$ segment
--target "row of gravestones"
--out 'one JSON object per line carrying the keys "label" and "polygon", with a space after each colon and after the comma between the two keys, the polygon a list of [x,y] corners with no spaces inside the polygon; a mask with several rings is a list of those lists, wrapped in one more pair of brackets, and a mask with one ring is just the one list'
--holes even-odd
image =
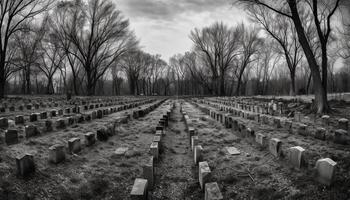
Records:
{"label": "row of gravestones", "polygon": [[[70,107],[63,109],[56,110],[44,111],[40,113],[33,113],[29,115],[29,117],[28,121],[30,122],[34,122],[38,120],[39,118],[42,119],[47,119],[49,115],[51,118],[63,115],[64,113],[68,115],[68,114],[75,113],[75,114],[80,113],[82,107],[78,106],[74,106],[76,107]],[[120,109],[125,109],[130,108],[135,104],[139,103],[140,102],[145,102],[149,101],[150,102],[155,100],[153,99],[141,99],[143,100],[130,101],[129,104],[122,104],[124,105],[117,108]],[[92,110],[100,107],[101,108],[103,107],[114,106],[114,104],[93,104],[88,106],[84,106],[84,110]],[[14,124],[24,124],[26,120],[25,121],[25,116],[21,115],[17,115],[14,119]],[[10,121],[6,118],[2,117],[4,118],[0,118],[0,128],[4,128],[8,127]]]}
{"label": "row of gravestones", "polygon": [[[107,109],[100,109],[96,111],[92,111],[91,113],[87,114],[79,114],[75,116],[72,116],[64,118],[60,118],[55,121],[49,120],[45,120],[43,128],[40,128],[36,125],[32,124],[24,126],[24,132],[26,139],[31,137],[40,135],[42,133],[52,132],[54,128],[53,125],[54,123],[56,130],[63,129],[76,123],[82,123],[85,121],[90,121],[96,119],[100,119],[108,115],[113,113],[118,112],[139,106],[151,103],[155,100],[147,100],[142,102],[136,103],[131,103],[131,104],[118,107],[114,107]],[[13,128],[6,130],[4,136],[4,140],[7,145],[15,144],[19,142],[18,130]],[[149,112],[148,110],[138,109],[143,113]]]}
{"label": "row of gravestones", "polygon": [[[269,115],[273,115],[274,112],[277,108],[277,110],[282,109],[281,102],[278,103],[278,108],[276,104],[273,104],[273,109],[269,109],[269,106],[266,108],[260,106],[259,102],[255,101],[253,102],[255,103],[245,102],[239,101],[239,102],[211,100],[209,101],[215,103],[222,105],[221,107],[229,106],[232,107],[246,111],[254,112],[255,113]],[[338,123],[335,125],[337,129],[348,130],[349,126],[348,119],[342,118],[338,119]],[[294,114],[294,118],[293,120],[300,123],[303,121],[303,116],[301,112],[297,111]],[[322,121],[322,125],[325,126],[329,126],[330,124],[330,116],[326,115],[321,116]],[[281,114],[283,110],[280,110]],[[271,110],[273,111],[268,111]]]}
{"label": "row of gravestones", "polygon": [[[227,112],[249,119],[264,123],[265,124],[272,124],[276,126],[276,128],[281,128],[282,125],[286,128],[291,131],[293,126],[297,126],[297,131],[300,135],[307,136],[312,136],[317,139],[324,140],[333,140],[334,143],[341,144],[350,144],[350,137],[348,132],[349,128],[349,120],[344,118],[339,119],[335,130],[333,130],[329,127],[330,117],[327,115],[322,116],[322,124],[327,128],[320,127],[314,128],[311,123],[309,126],[301,122],[300,114],[295,116],[295,121],[289,120],[288,118],[282,117],[272,116],[267,114],[263,114],[239,108],[232,106],[222,105],[218,103],[213,103],[209,101],[194,99],[195,102],[200,103],[206,104],[217,108],[223,111]],[[222,121],[224,114],[221,114],[216,117],[221,117]],[[311,131],[314,130],[314,132]]]}
{"label": "row of gravestones", "polygon": [[[219,122],[225,125],[226,128],[232,128],[236,132],[243,138],[252,139],[255,137],[255,141],[259,146],[264,147],[268,147],[269,151],[273,156],[278,157],[282,156],[286,157],[291,165],[296,168],[302,168],[307,162],[305,155],[307,153],[305,149],[299,146],[291,147],[283,151],[282,148],[282,141],[277,138],[272,138],[268,139],[265,135],[261,133],[255,134],[255,131],[251,128],[247,128],[244,121],[241,121],[234,119],[242,117],[241,115],[229,116],[226,115],[227,119],[222,120],[222,112],[214,110],[200,104],[193,102],[209,115],[214,119]],[[315,167],[317,173],[316,174],[316,180],[323,184],[327,185],[331,185],[334,180],[335,172],[337,163],[329,158],[322,158],[318,160],[317,159]]]}
{"label": "row of gravestones", "polygon": [[[66,152],[69,152],[71,154],[76,154],[81,151],[83,146],[80,137],[75,137],[67,140],[67,147],[62,144],[56,144],[50,147],[49,148],[49,157],[48,159],[50,163],[57,164],[66,161]],[[96,133],[90,132],[84,134],[84,142],[86,147],[93,146],[96,142],[98,140],[103,142],[108,140],[108,138],[113,136],[117,133],[115,131],[117,126],[122,123],[127,123],[130,116],[124,116],[114,120],[113,122],[109,122],[104,126],[96,131]],[[27,153],[23,153],[25,154],[15,157],[16,161],[17,173],[19,177],[25,177],[35,172],[35,168],[34,155]],[[163,100],[150,105],[143,109],[146,114],[150,112],[155,109],[165,101]]]}
{"label": "row of gravestones", "polygon": [[142,164],[143,174],[143,178],[136,178],[133,185],[132,189],[129,196],[133,199],[140,199],[145,200],[152,199],[150,195],[149,196],[149,191],[152,191],[154,187],[154,176],[155,178],[154,167],[155,163],[158,161],[162,146],[162,138],[166,135],[165,131],[168,126],[171,113],[174,108],[174,103],[172,107],[165,105],[166,107],[162,114],[161,112],[162,117],[159,121],[156,127],[155,134],[151,143],[149,153],[152,155]]}
{"label": "row of gravestones", "polygon": [[203,160],[203,149],[202,145],[199,144],[199,140],[198,131],[195,130],[193,126],[192,121],[184,110],[184,108],[181,104],[181,110],[188,134],[189,140],[189,145],[190,145],[193,157],[194,163],[198,168],[199,182],[200,187],[203,192],[204,189],[204,192],[205,200],[220,200],[224,199],[217,182],[212,182],[211,173],[211,171],[208,162]]}
{"label": "row of gravestones", "polygon": [[209,98],[205,100],[208,100],[214,103],[218,103],[224,105],[232,106],[240,109],[245,110],[251,111],[263,114],[277,115],[281,115],[284,114],[286,109],[284,104],[281,102],[276,102],[273,100],[267,103],[261,102],[252,99],[246,100],[248,99],[243,100],[237,99],[239,100],[230,100],[219,98]]}
{"label": "row of gravestones", "polygon": [[3,104],[0,108],[0,112],[5,113],[7,108],[9,112],[13,112],[16,111],[16,107],[18,111],[23,111],[24,109],[29,110],[33,110],[33,109],[37,110],[41,108],[47,108],[56,107],[64,105],[66,106],[69,105],[68,107],[72,107],[73,104],[74,106],[74,107],[83,106],[85,110],[94,108],[110,106],[119,104],[130,103],[130,102],[142,100],[142,99],[137,98],[139,99],[130,99],[127,101],[118,99],[112,100],[108,99],[104,100],[84,102],[75,102],[74,104],[65,103],[65,104],[61,102],[60,103],[56,102],[42,103],[35,103],[21,104],[17,107],[14,105],[8,106],[7,104]]}

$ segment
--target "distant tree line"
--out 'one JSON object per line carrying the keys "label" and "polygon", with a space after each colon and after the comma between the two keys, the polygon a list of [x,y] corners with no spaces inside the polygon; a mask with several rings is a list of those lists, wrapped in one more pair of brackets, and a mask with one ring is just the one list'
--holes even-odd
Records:
{"label": "distant tree line", "polygon": [[[349,2],[342,0],[307,0],[303,1],[291,0],[235,0],[234,5],[244,7],[251,23],[228,25],[221,22],[216,22],[203,28],[193,28],[189,37],[194,43],[190,51],[172,56],[167,63],[158,55],[152,55],[142,50],[134,33],[130,30],[129,22],[116,7],[112,0],[68,0],[64,1],[44,0],[1,0],[0,9],[1,24],[0,39],[0,97],[10,94],[58,94],[71,93],[77,95],[214,95],[218,96],[247,95],[280,95],[315,94],[315,111],[320,113],[329,111],[327,96],[328,92],[350,92],[350,42]],[[344,63],[340,69],[339,63]]]}

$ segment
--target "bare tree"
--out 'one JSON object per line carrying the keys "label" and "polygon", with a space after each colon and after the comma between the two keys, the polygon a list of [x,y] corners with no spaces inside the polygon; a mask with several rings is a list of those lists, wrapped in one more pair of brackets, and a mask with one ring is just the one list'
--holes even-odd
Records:
{"label": "bare tree", "polygon": [[[259,0],[238,0],[249,5],[255,5],[262,6],[279,14],[280,17],[286,17],[292,20],[298,36],[299,41],[302,47],[310,68],[314,84],[315,96],[315,106],[318,114],[329,110],[329,106],[327,100],[327,72],[328,64],[327,45],[332,29],[331,22],[332,18],[339,7],[340,0],[329,1],[325,0],[312,0],[308,1],[286,0],[277,1]],[[320,43],[322,56],[321,63],[321,71],[318,62],[306,34],[305,24],[302,20],[300,12],[300,6],[308,6],[313,14],[313,22],[316,27],[319,41]]]}
{"label": "bare tree", "polygon": [[197,52],[198,56],[203,60],[203,64],[209,69],[212,80],[211,84],[214,92],[218,95],[225,96],[225,82],[227,78],[226,73],[232,65],[232,63],[235,57],[238,56],[238,40],[240,32],[233,28],[229,28],[221,22],[222,23],[217,22],[212,25],[201,30],[196,29],[190,33],[190,39],[194,42],[194,47]]}
{"label": "bare tree", "polygon": [[301,60],[303,56],[302,50],[292,21],[291,19],[277,16],[279,15],[271,11],[265,7],[252,5],[248,8],[249,14],[252,17],[253,21],[261,25],[264,29],[279,45],[280,54],[284,55],[285,60],[290,73],[291,87],[290,95],[295,95],[296,93],[295,81],[296,69]]}
{"label": "bare tree", "polygon": [[78,60],[85,71],[86,75],[86,83],[88,95],[92,95],[95,93],[95,89],[97,82],[111,66],[115,64],[126,52],[135,48],[138,43],[133,33],[129,31],[129,21],[124,19],[120,11],[117,10],[115,4],[108,0],[89,0],[86,5],[81,1],[78,0],[74,1],[65,1],[58,5],[56,12],[61,12],[67,15],[65,18],[57,17],[53,27],[56,33],[56,37],[63,41],[69,42],[63,45],[68,53],[74,56]]}
{"label": "bare tree", "polygon": [[253,29],[247,28],[243,23],[238,27],[238,31],[240,32],[241,37],[239,38],[240,50],[239,58],[237,59],[238,63],[237,62],[238,67],[235,72],[237,77],[237,80],[236,95],[240,95],[242,93],[240,93],[242,77],[244,73],[246,68],[253,60],[252,61],[252,56],[257,53],[262,41],[258,36],[259,32],[257,28],[251,28]]}
{"label": "bare tree", "polygon": [[10,70],[7,68],[11,67],[11,62],[9,53],[10,49],[9,43],[15,39],[15,34],[22,30],[24,25],[31,19],[32,19],[39,14],[47,10],[49,6],[52,2],[52,0],[1,0],[0,3],[0,66],[0,98],[4,97],[5,91],[5,86],[7,78],[6,73]]}

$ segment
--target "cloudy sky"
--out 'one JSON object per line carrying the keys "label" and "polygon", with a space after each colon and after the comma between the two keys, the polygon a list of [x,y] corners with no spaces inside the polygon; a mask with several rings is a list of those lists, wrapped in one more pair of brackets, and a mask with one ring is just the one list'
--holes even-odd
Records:
{"label": "cloudy sky", "polygon": [[178,53],[183,53],[191,49],[192,43],[189,38],[190,31],[196,28],[206,27],[216,21],[222,21],[229,25],[234,25],[247,19],[243,10],[232,7],[231,0],[114,0],[117,5],[117,8],[122,11],[124,16],[129,18],[131,26],[140,40],[140,43],[144,51],[153,54],[160,54],[164,60],[168,61],[171,56]]}

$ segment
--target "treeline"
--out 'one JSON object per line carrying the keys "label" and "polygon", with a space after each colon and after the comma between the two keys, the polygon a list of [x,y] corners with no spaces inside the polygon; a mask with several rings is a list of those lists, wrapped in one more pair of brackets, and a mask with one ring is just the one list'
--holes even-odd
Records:
{"label": "treeline", "polygon": [[220,96],[247,95],[315,94],[315,110],[320,113],[329,110],[327,92],[348,92],[350,75],[349,63],[350,53],[349,43],[350,39],[349,6],[345,0],[328,0],[312,1],[282,0],[277,2],[268,0],[236,0],[233,5],[244,7],[249,17],[249,23],[230,25],[217,22],[203,28],[191,30],[189,38],[194,42],[191,51],[172,56],[168,63],[158,55],[152,55],[145,52],[140,48],[138,40],[130,29],[129,23],[111,0],[68,0],[64,1],[42,0],[2,0],[1,24],[0,75],[0,98],[7,94],[58,94],[71,93],[77,95],[216,95]]}

